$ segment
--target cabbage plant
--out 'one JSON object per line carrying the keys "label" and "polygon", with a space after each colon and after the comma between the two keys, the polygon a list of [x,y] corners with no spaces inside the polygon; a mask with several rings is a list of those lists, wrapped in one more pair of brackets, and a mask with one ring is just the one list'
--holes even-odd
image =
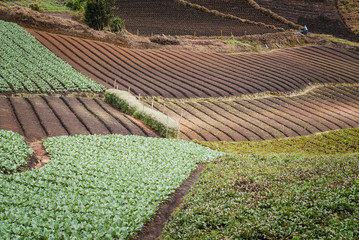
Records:
{"label": "cabbage plant", "polygon": [[0,173],[10,173],[14,172],[27,163],[26,158],[30,157],[33,152],[27,145],[24,140],[24,137],[18,134],[11,131],[1,130],[0,128]]}
{"label": "cabbage plant", "polygon": [[0,20],[0,91],[4,92],[15,91],[39,92],[50,93],[72,91],[101,92],[105,90],[105,87],[95,82],[77,71],[45,47],[33,36],[17,24],[3,21]]}
{"label": "cabbage plant", "polygon": [[134,235],[154,214],[158,205],[174,192],[196,167],[196,163],[203,162],[208,162],[224,154],[185,140],[175,140],[116,135],[94,135],[64,136],[49,138],[43,141],[46,149],[51,155],[51,162],[40,169],[12,175],[1,175],[0,180],[0,231],[6,239],[125,239]]}

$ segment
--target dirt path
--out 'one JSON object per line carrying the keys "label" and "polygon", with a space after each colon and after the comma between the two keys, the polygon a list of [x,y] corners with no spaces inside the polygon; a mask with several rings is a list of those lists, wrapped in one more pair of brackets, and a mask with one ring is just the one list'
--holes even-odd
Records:
{"label": "dirt path", "polygon": [[161,234],[166,223],[166,222],[170,220],[172,214],[175,210],[181,203],[184,197],[192,186],[193,186],[198,179],[202,171],[203,171],[207,164],[198,164],[197,168],[193,171],[189,178],[176,190],[174,194],[171,195],[167,201],[161,203],[154,217],[144,226],[140,232],[133,240],[153,240],[158,238]]}

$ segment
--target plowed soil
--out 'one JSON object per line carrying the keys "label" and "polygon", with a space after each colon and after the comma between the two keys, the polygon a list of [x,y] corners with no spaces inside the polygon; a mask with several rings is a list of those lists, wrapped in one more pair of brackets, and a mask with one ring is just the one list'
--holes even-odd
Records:
{"label": "plowed soil", "polygon": [[91,78],[109,88],[117,87],[125,91],[130,87],[132,94],[146,96],[158,96],[172,98],[214,97],[235,96],[259,93],[267,91],[274,92],[291,92],[303,89],[314,84],[337,83],[359,83],[359,54],[350,51],[322,46],[310,46],[273,51],[265,54],[219,54],[197,53],[187,51],[161,50],[141,50],[120,48],[109,44],[37,31],[29,30],[37,39],[52,51],[70,64],[76,69]]}
{"label": "plowed soil", "polygon": [[211,10],[216,10],[220,12],[225,14],[229,14],[243,19],[247,19],[256,22],[260,22],[269,25],[273,25],[285,29],[289,29],[288,25],[280,21],[275,19],[268,15],[256,9],[249,4],[248,0],[227,0],[223,1],[201,0],[189,0],[189,2],[203,6]]}
{"label": "plowed soil", "polygon": [[25,136],[26,140],[31,142],[54,136],[66,135],[89,134],[112,134],[135,135],[157,137],[158,135],[137,120],[122,113],[100,100],[94,99],[75,97],[65,97],[46,96],[42,97],[4,97],[0,98],[0,112],[7,115],[0,114],[0,129],[11,130]]}
{"label": "plowed soil", "polygon": [[154,34],[179,35],[192,35],[196,32],[197,36],[220,36],[222,30],[223,35],[229,36],[233,35],[238,36],[256,34],[260,34],[278,31],[267,27],[246,23],[235,20],[227,19],[208,13],[200,11],[187,7],[175,2],[174,0],[153,0],[149,1],[137,0],[122,0],[117,2],[118,11],[117,9],[114,14],[125,20],[126,29],[136,35],[138,30],[140,35],[147,36]]}
{"label": "plowed soil", "polygon": [[175,119],[181,122],[181,129],[180,138],[193,140],[208,141],[254,141],[310,135],[331,130],[359,127],[359,86],[333,86],[331,87],[320,87],[306,94],[290,97],[273,97],[250,100],[235,100],[189,101],[185,102],[181,101],[169,102],[155,104],[155,108],[161,111],[165,108],[165,112]]}
{"label": "plowed soil", "polygon": [[336,0],[318,0],[314,1],[302,0],[293,0],[289,1],[285,0],[255,0],[259,5],[263,7],[271,10],[279,15],[284,17],[289,20],[301,25],[307,25],[310,32],[319,33],[331,34],[337,37],[344,38],[354,41],[359,41],[359,36],[355,36],[353,32],[349,30],[343,21],[337,9]]}

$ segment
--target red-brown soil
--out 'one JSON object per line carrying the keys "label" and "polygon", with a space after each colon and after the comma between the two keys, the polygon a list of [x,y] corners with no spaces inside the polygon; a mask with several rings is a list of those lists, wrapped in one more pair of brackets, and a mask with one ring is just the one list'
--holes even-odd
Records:
{"label": "red-brown soil", "polygon": [[278,14],[284,17],[289,20],[301,25],[307,25],[310,32],[331,34],[337,37],[344,38],[354,41],[359,41],[359,37],[354,34],[351,30],[349,30],[341,18],[340,14],[337,8],[337,0],[318,0],[314,1],[302,0],[255,0],[259,5],[265,8],[269,9]]}
{"label": "red-brown soil", "polygon": [[188,51],[160,50],[143,50],[127,49],[104,43],[42,32],[29,30],[37,39],[52,51],[79,71],[109,88],[117,87],[126,91],[130,86],[132,94],[144,96],[158,96],[172,98],[211,97],[236,96],[247,94],[253,94],[266,91],[275,92],[291,92],[305,88],[310,85],[320,83],[359,83],[359,54],[350,51],[323,46],[310,46],[273,51],[265,54],[220,54],[198,53]]}
{"label": "red-brown soil", "polygon": [[1,115],[0,122],[0,129],[11,130],[16,132],[24,136],[28,142],[38,141],[44,138],[63,135],[92,134],[112,134],[135,135],[156,137],[159,136],[139,121],[120,112],[116,109],[105,103],[101,100],[77,97],[66,97],[44,96],[42,97],[4,97],[0,98],[1,112],[7,115]]}
{"label": "red-brown soil", "polygon": [[[359,86],[333,86],[331,87],[323,87],[317,88],[305,94],[289,97],[275,97],[261,98],[250,100],[225,99],[208,101],[204,100],[195,101],[191,100],[185,101],[166,101],[165,111],[173,118],[181,122],[181,129],[180,138],[193,140],[194,139],[202,141],[254,141],[310,135],[331,130],[359,127]],[[162,111],[164,107],[164,103],[155,102],[155,108]]]}
{"label": "red-brown soil", "polygon": [[114,14],[125,20],[126,29],[133,34],[137,34],[137,29],[140,35],[148,36],[152,34],[179,35],[192,35],[196,32],[197,36],[220,36],[221,32],[226,36],[231,36],[231,34],[238,36],[255,34],[259,34],[278,31],[271,28],[248,23],[243,23],[237,20],[227,19],[215,15],[190,8],[182,5],[173,0],[154,0],[150,1],[136,0],[122,0],[117,2],[118,10],[114,11]]}
{"label": "red-brown soil", "polygon": [[203,0],[189,0],[189,2],[203,6],[211,10],[216,10],[222,13],[231,15],[236,16],[243,19],[247,19],[256,22],[265,23],[263,24],[272,25],[282,28],[289,29],[288,25],[256,9],[250,4],[248,0],[227,0],[223,1]]}

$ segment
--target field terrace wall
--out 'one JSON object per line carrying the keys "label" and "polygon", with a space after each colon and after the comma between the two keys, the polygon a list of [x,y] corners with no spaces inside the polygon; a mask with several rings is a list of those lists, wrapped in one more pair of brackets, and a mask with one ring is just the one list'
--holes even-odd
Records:
{"label": "field terrace wall", "polygon": [[272,97],[249,100],[232,99],[224,100],[223,99],[215,100],[206,99],[197,101],[190,100],[186,101],[172,101],[156,102],[155,108],[166,113],[181,124],[180,132],[178,136],[183,139],[205,141],[256,141],[310,135],[331,130],[359,127],[359,86],[351,86],[322,87],[314,90],[306,94],[290,97]]}
{"label": "field terrace wall", "polygon": [[253,7],[248,0],[228,0],[224,1],[202,0],[189,0],[188,2],[202,6],[207,8],[211,10],[216,10],[221,13],[228,14],[245,19],[251,20],[251,21],[263,23],[269,25],[273,25],[277,27],[287,29],[291,28],[284,22],[274,18],[268,14],[266,14]]}
{"label": "field terrace wall", "polygon": [[272,28],[250,23],[243,23],[237,20],[226,19],[218,16],[181,5],[174,0],[155,0],[151,1],[137,0],[122,0],[117,2],[118,9],[114,11],[114,14],[125,20],[126,29],[133,34],[137,34],[137,29],[140,35],[148,36],[152,34],[179,35],[194,35],[195,32],[197,36],[220,36],[222,31],[223,35],[228,36],[232,35],[237,36],[277,32],[279,31]]}
{"label": "field terrace wall", "polygon": [[354,34],[344,23],[337,8],[337,0],[318,0],[314,1],[302,0],[255,0],[259,5],[270,10],[287,19],[300,25],[307,25],[310,32],[330,34],[342,38],[354,41],[359,41],[359,37]]}
{"label": "field terrace wall", "polygon": [[169,98],[187,98],[235,96],[268,92],[291,92],[304,89],[314,84],[339,83],[359,83],[359,54],[349,51],[321,46],[311,46],[274,51],[264,54],[212,54],[183,51],[148,50],[139,50],[120,48],[109,44],[35,31],[30,31],[38,40],[60,57],[69,63],[76,69],[91,78],[109,88],[117,88],[121,90],[128,90],[129,86],[132,94],[144,96],[157,96]]}
{"label": "field terrace wall", "polygon": [[0,129],[10,130],[25,136],[27,141],[34,141],[43,139],[49,137],[65,135],[76,135],[80,134],[84,135],[93,134],[110,134],[135,135],[155,137],[159,136],[139,121],[122,113],[101,100],[78,97],[65,97],[43,96],[41,97],[0,97]]}

